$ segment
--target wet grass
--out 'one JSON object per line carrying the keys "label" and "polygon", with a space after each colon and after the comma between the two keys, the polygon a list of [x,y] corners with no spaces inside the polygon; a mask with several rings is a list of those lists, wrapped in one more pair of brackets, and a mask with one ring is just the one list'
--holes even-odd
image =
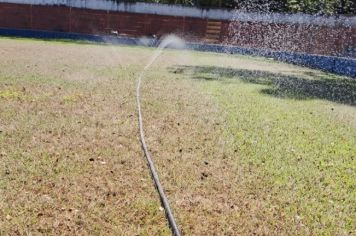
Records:
{"label": "wet grass", "polygon": [[[346,235],[354,233],[356,132],[355,83],[352,79],[258,58],[222,55],[210,53],[182,53],[168,49],[147,73],[142,88],[143,115],[148,145],[181,230],[185,235],[244,235],[248,234],[291,235],[307,234]],[[0,234],[169,235],[169,231],[137,139],[137,124],[134,95],[136,78],[152,53],[152,49],[128,47],[46,42],[27,40],[0,39],[0,90]]]}

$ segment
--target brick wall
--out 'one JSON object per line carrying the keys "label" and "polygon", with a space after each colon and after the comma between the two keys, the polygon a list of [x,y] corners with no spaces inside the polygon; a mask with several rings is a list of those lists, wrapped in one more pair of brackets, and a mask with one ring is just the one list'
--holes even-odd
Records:
{"label": "brick wall", "polygon": [[95,10],[62,6],[55,6],[35,5],[0,3],[0,28],[30,29],[91,34],[109,34],[113,30],[126,35],[139,37],[155,35],[159,36],[171,33],[175,33],[190,41],[205,41],[217,43],[228,43],[243,47],[262,48],[280,51],[301,52],[310,54],[331,55],[345,55],[348,50],[355,51],[356,39],[356,27],[342,25],[336,26],[305,24],[259,22],[240,21],[232,22],[225,20],[219,20],[219,27],[214,29],[217,35],[212,39],[208,38],[209,27],[214,27],[214,23],[210,24],[208,19],[194,17],[161,15],[123,12],[104,10]]}

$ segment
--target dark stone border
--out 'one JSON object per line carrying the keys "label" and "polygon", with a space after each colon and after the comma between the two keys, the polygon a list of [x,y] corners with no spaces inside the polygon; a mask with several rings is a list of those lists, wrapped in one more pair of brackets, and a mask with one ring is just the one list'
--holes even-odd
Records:
{"label": "dark stone border", "polygon": [[[277,60],[313,68],[341,75],[345,75],[353,77],[356,77],[356,59],[349,58],[304,54],[300,53],[284,52],[271,51],[262,49],[244,48],[239,47],[214,44],[194,43],[187,43],[187,47],[192,50],[236,54],[252,55],[273,58]],[[9,29],[0,28],[0,36],[19,37],[43,39],[63,39],[78,40],[102,43],[117,44],[134,45],[155,47],[159,44],[159,40],[153,38],[142,40],[135,38],[117,36],[86,35],[88,34],[69,33],[46,31],[31,30]]]}

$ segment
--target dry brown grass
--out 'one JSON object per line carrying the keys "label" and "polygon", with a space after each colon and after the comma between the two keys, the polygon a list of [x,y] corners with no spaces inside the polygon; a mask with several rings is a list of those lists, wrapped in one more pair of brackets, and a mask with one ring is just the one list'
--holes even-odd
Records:
{"label": "dry brown grass", "polygon": [[[56,44],[37,42],[27,42],[2,40],[0,44],[1,60],[0,91],[15,91],[1,97],[0,114],[1,145],[0,222],[2,234],[21,235],[28,233],[37,233],[63,235],[84,234],[110,234],[114,235],[129,234],[169,234],[164,216],[159,209],[160,204],[145,164],[136,135],[137,131],[133,93],[134,89],[134,70],[128,67],[120,71],[120,61],[112,61],[111,49],[93,46],[81,46]],[[103,68],[107,70],[105,63],[114,67],[110,73],[100,73]],[[130,63],[128,56],[126,62]]]}
{"label": "dry brown grass", "polygon": [[[0,147],[2,164],[0,168],[0,233],[13,235],[31,233],[55,234],[126,235],[145,234],[149,235],[170,234],[154,188],[139,146],[134,94],[136,77],[152,53],[152,49],[55,43],[1,39],[0,44],[0,56],[5,59],[0,61]],[[168,50],[148,72],[143,82],[142,95],[143,116],[148,145],[183,235],[216,235],[277,234],[314,233],[305,229],[298,219],[287,216],[284,210],[285,202],[279,202],[279,196],[271,195],[269,189],[272,183],[252,164],[248,165],[241,160],[227,121],[228,115],[205,88],[207,82],[200,80],[192,80],[183,75],[171,73],[169,68],[178,65],[211,65],[267,71],[291,75],[311,71],[288,65],[248,57],[230,57],[206,53],[182,54]],[[355,113],[351,112],[350,120]]]}
{"label": "dry brown grass", "polygon": [[238,153],[233,149],[233,138],[228,136],[225,131],[229,129],[225,121],[226,116],[201,88],[204,82],[178,79],[173,78],[167,75],[158,80],[150,75],[143,90],[145,125],[148,136],[148,143],[167,193],[184,235],[245,235],[253,233],[258,234],[287,234],[286,220],[279,212],[266,210],[263,199],[266,192],[262,179],[253,179],[257,176],[248,174],[244,172],[254,173],[254,167],[247,168],[239,165]]}

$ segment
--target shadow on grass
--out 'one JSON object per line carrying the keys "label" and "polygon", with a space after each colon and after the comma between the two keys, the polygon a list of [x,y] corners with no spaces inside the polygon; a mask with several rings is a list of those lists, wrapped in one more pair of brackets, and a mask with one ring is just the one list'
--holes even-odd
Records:
{"label": "shadow on grass", "polygon": [[322,99],[330,101],[349,105],[356,106],[356,79],[346,77],[342,77],[329,74],[320,74],[313,72],[301,72],[301,76],[291,76],[282,74],[263,71],[227,68],[223,67],[205,66],[177,66],[169,68],[170,72],[178,74],[184,74],[191,75],[191,78],[212,81],[210,80],[231,79],[237,79],[243,81],[243,82],[269,86],[259,92],[277,97],[297,99],[303,100],[308,99]]}

